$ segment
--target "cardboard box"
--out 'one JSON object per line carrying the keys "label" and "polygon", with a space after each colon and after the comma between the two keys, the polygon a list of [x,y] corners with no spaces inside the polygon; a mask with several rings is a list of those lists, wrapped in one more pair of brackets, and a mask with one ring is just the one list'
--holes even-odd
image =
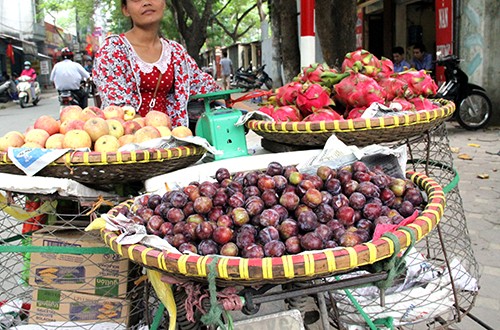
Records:
{"label": "cardboard box", "polygon": [[33,292],[32,301],[29,318],[29,324],[42,324],[48,322],[70,321],[75,322],[89,323],[102,322],[113,322],[129,326],[130,302],[125,299],[107,297],[43,288],[35,288]]}
{"label": "cardboard box", "polygon": [[[129,273],[131,266],[130,260],[117,254],[72,254],[38,253],[33,252],[31,256],[29,285],[40,287],[113,297],[126,297],[128,282],[132,282],[135,278],[130,278]],[[35,233],[32,238],[32,245],[47,247],[53,246],[84,247],[105,247],[99,236],[74,229],[72,230],[60,230],[53,232]]]}

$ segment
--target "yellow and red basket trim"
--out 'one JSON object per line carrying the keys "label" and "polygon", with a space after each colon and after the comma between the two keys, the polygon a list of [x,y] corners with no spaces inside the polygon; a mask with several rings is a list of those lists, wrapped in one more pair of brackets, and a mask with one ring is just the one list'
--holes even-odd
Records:
{"label": "yellow and red basket trim", "polygon": [[[192,145],[182,146],[166,149],[149,149],[118,152],[101,152],[91,151],[87,152],[81,151],[68,152],[47,166],[53,166],[64,165],[68,166],[77,165],[81,166],[84,165],[92,166],[99,165],[122,164],[156,162],[161,162],[170,159],[174,159],[186,156],[203,155],[206,151],[204,148]],[[9,157],[7,152],[0,152],[0,166],[6,164],[13,164]]]}
{"label": "yellow and red basket trim", "polygon": [[[206,154],[206,149],[195,145],[188,145],[165,149],[151,149],[121,152],[85,152],[79,151],[67,153],[41,169],[36,175],[40,176],[72,179],[81,183],[102,187],[106,185],[143,180],[194,164]],[[10,160],[6,152],[0,152],[0,173],[24,175],[25,173]]]}

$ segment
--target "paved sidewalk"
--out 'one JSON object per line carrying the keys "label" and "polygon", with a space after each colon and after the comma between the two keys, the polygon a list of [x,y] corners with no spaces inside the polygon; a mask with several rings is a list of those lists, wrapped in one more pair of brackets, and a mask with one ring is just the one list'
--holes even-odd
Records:
{"label": "paved sidewalk", "polygon": [[[476,302],[476,306],[472,309],[471,313],[494,329],[498,329],[500,325],[500,292],[499,288],[500,280],[500,219],[499,215],[500,195],[500,127],[490,127],[484,130],[476,131],[466,131],[453,122],[447,123],[450,146],[453,151],[454,165],[460,176],[459,188],[474,253],[480,268],[481,277],[479,283],[481,288]],[[460,329],[482,329],[479,325],[466,318],[463,322],[456,326]],[[466,155],[470,156],[471,160],[460,159]],[[480,176],[488,176],[482,180]]]}

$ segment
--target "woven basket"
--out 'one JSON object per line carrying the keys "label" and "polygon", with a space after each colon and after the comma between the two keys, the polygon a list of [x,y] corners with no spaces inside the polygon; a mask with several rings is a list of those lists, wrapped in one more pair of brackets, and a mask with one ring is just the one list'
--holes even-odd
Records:
{"label": "woven basket", "polygon": [[[35,175],[40,176],[72,179],[81,183],[100,186],[101,185],[140,181],[196,163],[207,151],[200,146],[190,145],[166,149],[152,149],[121,152],[79,152],[67,153],[44,168]],[[0,172],[5,173],[24,175],[24,172],[14,165],[5,152],[0,152]]]}
{"label": "woven basket", "polygon": [[392,142],[420,135],[425,132],[437,126],[447,119],[451,117],[455,109],[455,104],[449,100],[439,99],[434,101],[440,103],[441,107],[430,110],[417,111],[411,114],[388,116],[378,118],[341,120],[314,122],[277,122],[258,120],[249,120],[245,125],[257,134],[268,140],[290,145],[311,146],[324,146],[329,137],[334,133],[340,140],[349,145],[364,146],[377,143]]}
{"label": "woven basket", "polygon": [[[385,237],[369,242],[346,248],[327,249],[280,257],[252,258],[189,255],[164,251],[139,244],[129,245],[121,245],[116,242],[119,233],[102,229],[101,235],[107,245],[118,254],[126,256],[133,261],[146,267],[162,271],[172,276],[198,281],[206,281],[211,262],[216,258],[216,279],[219,285],[229,285],[233,284],[250,285],[269,283],[281,283],[330,276],[336,273],[345,272],[360,266],[367,265],[391,256],[400,251],[394,251],[394,241]],[[417,242],[435,228],[443,215],[445,204],[445,195],[441,187],[435,181],[420,173],[408,172],[407,176],[427,193],[429,201],[422,213],[412,223],[406,226],[414,233]],[[399,241],[402,250],[411,244],[411,236],[408,231],[400,229],[394,232]],[[121,204],[129,206],[133,204],[134,200],[130,200]],[[116,215],[116,207],[109,212]]]}

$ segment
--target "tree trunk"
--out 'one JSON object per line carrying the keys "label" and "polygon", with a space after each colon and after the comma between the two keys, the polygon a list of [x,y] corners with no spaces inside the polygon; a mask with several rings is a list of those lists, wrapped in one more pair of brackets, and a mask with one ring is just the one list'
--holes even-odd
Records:
{"label": "tree trunk", "polygon": [[273,0],[271,3],[271,22],[273,29],[273,37],[279,37],[280,52],[283,68],[284,83],[290,82],[300,71],[300,56],[298,36],[297,11],[296,1],[284,0]]}
{"label": "tree trunk", "polygon": [[[177,26],[180,34],[184,42],[187,51],[201,67],[202,63],[199,52],[206,40],[208,23],[210,19],[214,0],[206,0],[203,11],[200,16],[198,12],[193,0],[171,0],[171,7],[177,22]],[[189,21],[191,24],[187,25]]]}
{"label": "tree trunk", "polygon": [[346,53],[355,50],[356,41],[355,37],[356,11],[356,0],[315,0],[315,21],[316,33],[319,39],[324,60],[328,65],[333,66],[335,65],[340,66]]}

